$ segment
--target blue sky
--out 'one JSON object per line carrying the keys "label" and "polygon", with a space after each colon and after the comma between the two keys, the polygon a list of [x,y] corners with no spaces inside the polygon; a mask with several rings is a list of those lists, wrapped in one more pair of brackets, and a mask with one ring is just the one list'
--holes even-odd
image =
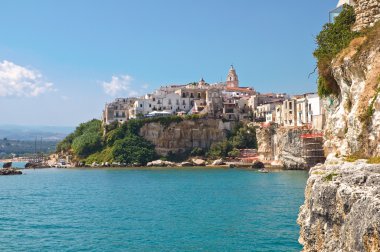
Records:
{"label": "blue sky", "polygon": [[315,47],[314,38],[328,18],[328,11],[334,8],[338,1],[306,0],[273,1],[239,0],[123,0],[92,1],[88,0],[42,1],[1,0],[0,12],[0,124],[45,125],[73,126],[92,118],[100,118],[104,104],[118,96],[146,93],[168,83],[188,83],[204,77],[207,82],[213,83],[225,79],[230,64],[234,64],[240,79],[241,85],[253,87],[260,92],[286,92],[291,94],[316,91],[315,76],[308,80],[308,74],[313,71],[315,64],[312,52]]}

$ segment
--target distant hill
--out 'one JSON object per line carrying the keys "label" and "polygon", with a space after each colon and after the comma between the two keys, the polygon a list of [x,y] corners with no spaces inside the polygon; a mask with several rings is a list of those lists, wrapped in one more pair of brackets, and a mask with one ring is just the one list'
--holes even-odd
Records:
{"label": "distant hill", "polygon": [[74,127],[47,126],[31,126],[9,125],[0,125],[0,139],[16,140],[31,141],[43,139],[43,141],[58,141],[63,139],[69,134],[74,131]]}

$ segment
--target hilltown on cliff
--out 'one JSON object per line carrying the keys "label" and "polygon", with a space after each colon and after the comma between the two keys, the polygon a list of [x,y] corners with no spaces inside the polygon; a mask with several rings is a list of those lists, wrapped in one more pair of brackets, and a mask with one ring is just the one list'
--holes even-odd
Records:
{"label": "hilltown on cliff", "polygon": [[246,120],[258,122],[276,123],[276,124],[287,127],[300,127],[307,126],[322,130],[323,121],[323,111],[319,97],[316,93],[312,93],[290,96],[284,93],[275,93],[263,94],[250,87],[240,87],[239,80],[235,68],[231,66],[225,82],[210,84],[206,83],[203,78],[197,83],[192,83],[185,85],[173,85],[161,87],[153,93],[137,98],[117,98],[113,102],[106,104],[103,114],[103,123],[108,124],[116,121],[122,122],[141,117],[146,117],[195,114],[211,118],[218,118],[226,120]]}
{"label": "hilltown on cliff", "polygon": [[[231,65],[225,82],[209,84],[202,79],[197,83],[192,83],[185,85],[177,85],[163,86],[153,93],[137,98],[119,98],[105,106],[103,113],[103,124],[108,125],[115,122],[124,123],[131,119],[167,116],[175,115],[179,116],[188,115],[197,115],[203,118],[212,119],[220,119],[224,121],[242,121],[246,123],[254,123],[257,127],[258,151],[254,151],[249,157],[253,160],[259,159],[269,164],[277,166],[284,166],[291,169],[303,169],[324,161],[321,132],[324,124],[324,111],[321,100],[316,92],[290,96],[284,93],[273,93],[263,94],[250,87],[241,87],[235,68]],[[248,162],[246,154],[241,155],[241,161]],[[289,138],[280,137],[280,135],[289,133],[293,136]],[[164,146],[156,145],[157,149],[162,150]]]}

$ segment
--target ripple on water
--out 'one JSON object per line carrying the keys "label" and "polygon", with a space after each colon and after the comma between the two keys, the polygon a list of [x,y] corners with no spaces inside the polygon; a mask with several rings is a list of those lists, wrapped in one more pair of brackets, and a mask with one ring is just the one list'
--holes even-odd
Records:
{"label": "ripple on water", "polygon": [[299,231],[296,221],[299,207],[303,201],[303,192],[308,173],[294,171],[262,174],[246,170],[228,169],[196,169],[124,170],[46,169],[25,171],[26,176],[0,177],[0,200],[1,204],[0,225],[0,251],[7,251],[241,251],[299,251],[301,248],[297,241]]}

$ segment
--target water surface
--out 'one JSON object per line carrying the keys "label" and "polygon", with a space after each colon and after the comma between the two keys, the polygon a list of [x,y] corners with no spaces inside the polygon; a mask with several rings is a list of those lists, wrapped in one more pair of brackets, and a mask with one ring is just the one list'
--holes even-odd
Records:
{"label": "water surface", "polygon": [[299,208],[303,201],[303,193],[308,173],[300,171],[291,171],[262,174],[250,170],[228,169],[192,169],[148,169],[144,170],[122,169],[56,169],[24,170],[24,175],[0,177],[0,251],[299,251],[301,248],[297,241],[299,231],[296,221]]}

